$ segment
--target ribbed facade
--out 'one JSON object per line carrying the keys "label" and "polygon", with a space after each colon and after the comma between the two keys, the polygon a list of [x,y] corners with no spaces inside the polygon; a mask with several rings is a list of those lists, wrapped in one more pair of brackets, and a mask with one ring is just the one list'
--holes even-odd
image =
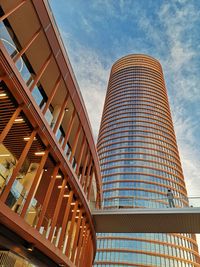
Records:
{"label": "ribbed facade", "polygon": [[91,267],[96,254],[96,235],[91,210],[95,206],[99,208],[102,194],[99,163],[88,117],[84,103],[69,60],[64,48],[50,9],[46,0],[35,1],[17,0],[13,1],[1,0],[0,5],[0,267]]}
{"label": "ribbed facade", "polygon": [[[149,208],[169,206],[167,195],[168,188],[172,190],[176,207],[187,206],[187,194],[176,141],[161,65],[157,60],[145,55],[129,55],[118,60],[112,67],[103,113],[98,140],[98,151],[101,167],[103,187],[104,208],[113,208],[142,207]],[[98,251],[96,256],[95,267],[122,266],[158,266],[162,267],[181,266],[199,266],[199,256],[195,236],[190,234],[125,234],[99,234],[98,239]]]}

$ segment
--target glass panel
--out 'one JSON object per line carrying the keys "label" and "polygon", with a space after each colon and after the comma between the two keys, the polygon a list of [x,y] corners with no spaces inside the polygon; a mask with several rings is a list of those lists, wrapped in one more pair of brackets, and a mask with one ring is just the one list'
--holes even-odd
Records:
{"label": "glass panel", "polygon": [[46,111],[45,118],[49,124],[50,126],[53,119],[53,116],[50,110],[49,109]]}
{"label": "glass panel", "polygon": [[18,52],[15,44],[11,37],[13,35],[12,30],[7,24],[7,28],[4,23],[5,22],[1,22],[0,25],[0,39],[4,45],[10,56],[12,57],[18,53],[16,52]]}
{"label": "glass panel", "polygon": [[39,107],[41,107],[41,106],[43,103],[43,97],[38,87],[36,86],[35,86],[32,92],[32,95],[34,98]]}

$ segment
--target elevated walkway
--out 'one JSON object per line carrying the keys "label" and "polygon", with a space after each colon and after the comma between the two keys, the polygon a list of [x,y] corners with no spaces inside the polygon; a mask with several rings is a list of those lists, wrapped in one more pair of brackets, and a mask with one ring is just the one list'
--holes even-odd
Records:
{"label": "elevated walkway", "polygon": [[170,208],[171,207],[157,208],[146,208],[134,207],[134,203],[137,199],[132,199],[128,201],[129,207],[117,207],[116,202],[111,203],[111,207],[105,207],[101,209],[92,211],[93,218],[95,226],[96,233],[200,233],[200,197],[187,198],[187,206]]}
{"label": "elevated walkway", "polygon": [[200,233],[200,208],[192,208],[188,207],[186,208],[148,209],[143,208],[127,209],[95,210],[92,213],[95,225],[95,229],[97,233],[162,233]]}

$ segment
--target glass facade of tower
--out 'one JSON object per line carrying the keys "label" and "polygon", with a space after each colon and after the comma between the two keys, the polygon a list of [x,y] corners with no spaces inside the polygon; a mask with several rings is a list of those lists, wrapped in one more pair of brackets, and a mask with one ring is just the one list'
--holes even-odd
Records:
{"label": "glass facade of tower", "polygon": [[[112,68],[105,103],[98,140],[98,152],[101,165],[103,188],[104,208],[158,208],[169,207],[167,196],[168,189],[172,190],[176,207],[188,206],[187,195],[171,117],[167,94],[161,66],[157,60],[145,55],[129,55],[117,61]],[[123,266],[139,266],[180,267],[199,266],[199,256],[195,236],[190,234],[116,234],[98,234],[98,249],[94,267]]]}

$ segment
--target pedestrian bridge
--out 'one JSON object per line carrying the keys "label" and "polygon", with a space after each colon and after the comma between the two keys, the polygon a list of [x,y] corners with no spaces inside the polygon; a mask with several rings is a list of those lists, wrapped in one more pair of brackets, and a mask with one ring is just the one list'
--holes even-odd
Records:
{"label": "pedestrian bridge", "polygon": [[170,207],[162,208],[118,208],[93,210],[92,213],[95,225],[95,229],[97,233],[200,233],[200,197],[198,203],[197,200],[195,206],[190,206],[178,208],[168,208]]}

